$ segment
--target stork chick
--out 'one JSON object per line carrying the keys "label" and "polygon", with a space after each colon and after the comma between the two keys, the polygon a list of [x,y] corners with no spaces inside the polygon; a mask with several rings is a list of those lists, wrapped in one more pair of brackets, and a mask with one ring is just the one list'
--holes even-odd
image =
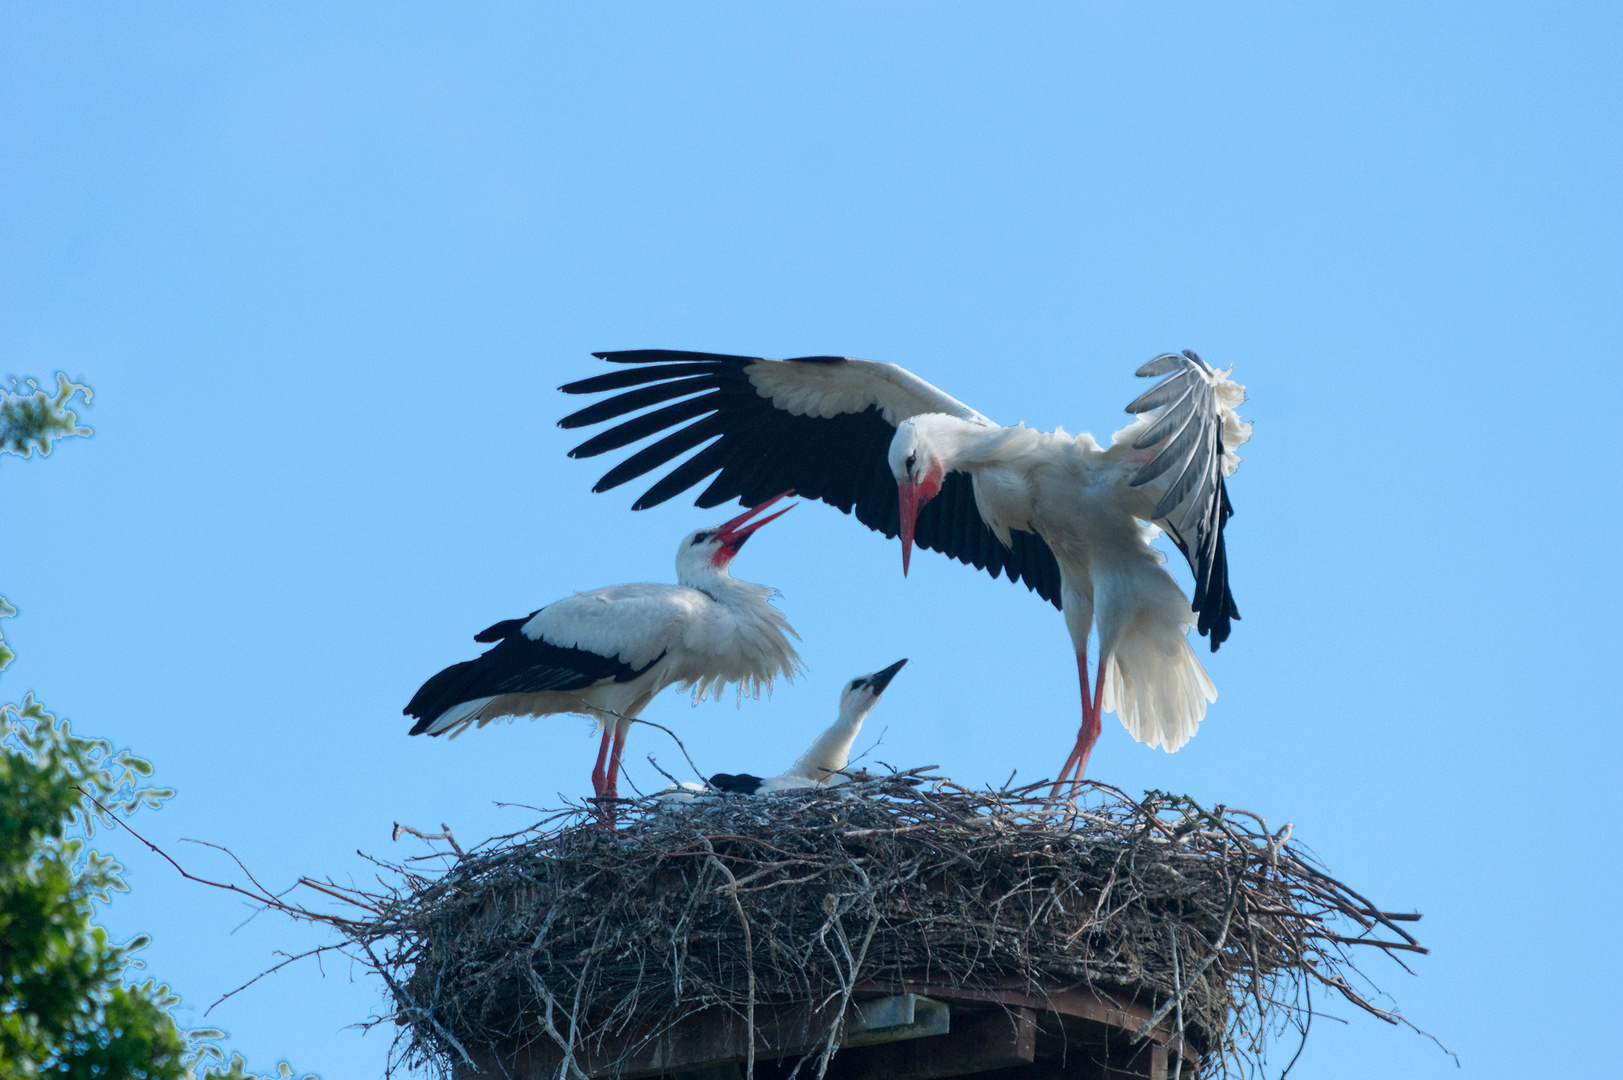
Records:
{"label": "stork chick", "polygon": [[903,659],[880,671],[853,679],[843,690],[837,719],[786,772],[772,778],[764,778],[749,774],[718,773],[709,779],[710,787],[719,791],[736,794],[761,794],[837,784],[846,779],[840,772],[847,767],[851,748],[866,717],[892,679],[908,661]]}

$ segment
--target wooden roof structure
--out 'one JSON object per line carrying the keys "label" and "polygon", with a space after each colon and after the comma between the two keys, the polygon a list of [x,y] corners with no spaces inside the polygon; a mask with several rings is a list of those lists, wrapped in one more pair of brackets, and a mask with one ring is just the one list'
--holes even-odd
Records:
{"label": "wooden roof structure", "polygon": [[786,1080],[791,1076],[832,1080],[929,1080],[942,1077],[985,1076],[1005,1080],[1165,1080],[1175,1075],[1194,1077],[1199,1054],[1163,1022],[1140,1039],[1133,1034],[1151,1017],[1147,1006],[1094,990],[990,990],[920,984],[860,986],[842,1011],[837,1001],[820,1007],[809,1003],[756,1007],[753,1028],[749,1017],[719,1007],[692,1014],[664,1033],[634,1032],[592,1046],[565,1065],[563,1051],[540,1030],[529,1043],[472,1051],[479,1070],[459,1067],[455,1080],[504,1075],[516,1080],[550,1080],[561,1075],[602,1080],[654,1080]]}

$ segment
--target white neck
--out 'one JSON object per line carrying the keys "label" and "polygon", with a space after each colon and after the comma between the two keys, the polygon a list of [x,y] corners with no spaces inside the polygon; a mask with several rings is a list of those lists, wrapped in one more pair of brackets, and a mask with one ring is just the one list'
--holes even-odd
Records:
{"label": "white neck", "polygon": [[789,771],[789,775],[803,776],[820,783],[827,783],[833,773],[846,767],[853,744],[872,705],[871,700],[869,706],[848,716],[844,714],[830,726],[794,764]]}
{"label": "white neck", "polygon": [[959,470],[968,472],[1005,463],[1029,451],[1031,440],[1042,437],[1040,433],[1021,425],[1006,427],[966,420],[945,414],[923,414],[904,422],[912,425],[920,442],[941,460],[947,471]]}
{"label": "white neck", "polygon": [[684,566],[678,563],[677,576],[680,584],[705,593],[720,603],[731,605],[734,597],[762,591],[769,596],[773,590],[733,578],[725,567],[717,567],[707,561],[701,564]]}

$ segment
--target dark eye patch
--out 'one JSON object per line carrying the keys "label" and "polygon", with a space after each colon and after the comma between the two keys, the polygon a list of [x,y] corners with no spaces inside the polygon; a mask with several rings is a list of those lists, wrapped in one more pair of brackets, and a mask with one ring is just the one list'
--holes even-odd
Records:
{"label": "dark eye patch", "polygon": [[708,531],[697,533],[689,546],[698,546],[714,538],[715,533]]}
{"label": "dark eye patch", "polygon": [[859,679],[851,681],[849,689],[856,690],[860,688],[865,680]]}
{"label": "dark eye patch", "polygon": [[916,454],[910,454],[906,461],[906,470],[910,476],[914,471],[916,466]]}

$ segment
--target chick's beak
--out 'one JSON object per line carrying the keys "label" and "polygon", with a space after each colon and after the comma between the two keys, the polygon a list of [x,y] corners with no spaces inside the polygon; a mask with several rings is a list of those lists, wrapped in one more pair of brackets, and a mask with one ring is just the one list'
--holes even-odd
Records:
{"label": "chick's beak", "polygon": [[905,658],[868,677],[868,681],[876,697],[883,693],[890,682],[909,661]]}

